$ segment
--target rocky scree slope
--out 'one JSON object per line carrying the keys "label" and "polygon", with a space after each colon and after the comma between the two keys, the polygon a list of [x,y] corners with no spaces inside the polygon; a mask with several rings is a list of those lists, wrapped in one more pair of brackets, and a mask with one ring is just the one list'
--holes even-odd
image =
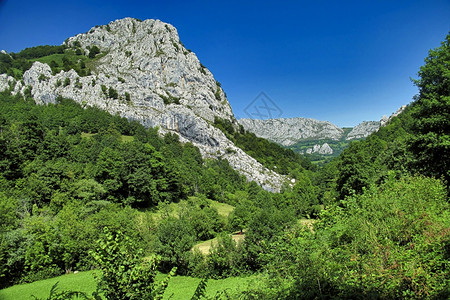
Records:
{"label": "rocky scree slope", "polygon": [[[54,75],[49,65],[35,62],[29,70],[25,72],[21,82],[4,74],[0,75],[0,91],[11,88],[13,94],[24,94],[30,87],[32,96],[38,104],[54,103],[58,96],[71,99],[85,106],[94,106],[129,119],[139,121],[147,127],[159,126],[161,133],[172,132],[178,134],[182,142],[191,142],[199,148],[204,158],[226,158],[232,167],[246,176],[248,180],[255,181],[267,190],[279,191],[286,178],[266,168],[235,145],[218,129],[211,125],[216,117],[228,120],[237,127],[238,125],[224,92],[209,70],[202,65],[194,53],[186,49],[180,41],[177,31],[172,25],[156,20],[148,20],[142,21],[126,17],[103,26],[96,26],[86,33],[77,35],[66,40],[65,44],[69,47],[81,49],[87,55],[94,45],[100,49],[90,76],[79,76],[74,70],[62,71]],[[115,97],[110,97],[105,91],[111,88],[117,92]]]}

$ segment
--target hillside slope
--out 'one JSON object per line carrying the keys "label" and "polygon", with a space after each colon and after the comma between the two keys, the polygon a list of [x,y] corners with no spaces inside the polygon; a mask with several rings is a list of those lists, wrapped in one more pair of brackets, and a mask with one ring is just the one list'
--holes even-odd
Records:
{"label": "hillside slope", "polygon": [[237,127],[238,125],[224,92],[209,70],[201,64],[195,54],[183,46],[174,27],[158,20],[148,20],[142,21],[126,17],[104,26],[96,26],[87,33],[77,35],[65,40],[66,52],[71,51],[78,54],[79,58],[76,63],[88,67],[88,72],[78,72],[72,68],[66,68],[57,72],[51,65],[58,65],[50,58],[37,60],[23,75],[22,80],[4,74],[0,75],[0,92],[10,88],[13,94],[25,94],[29,92],[38,104],[55,103],[58,96],[71,99],[85,106],[97,107],[130,120],[136,120],[148,127],[160,127],[160,133],[172,132],[179,135],[181,141],[191,142],[201,150],[202,156],[227,159],[231,166],[249,179],[256,182],[268,190],[278,191],[286,179],[282,176],[266,168],[231,142],[222,132],[213,126],[214,119],[218,118],[229,121]]}

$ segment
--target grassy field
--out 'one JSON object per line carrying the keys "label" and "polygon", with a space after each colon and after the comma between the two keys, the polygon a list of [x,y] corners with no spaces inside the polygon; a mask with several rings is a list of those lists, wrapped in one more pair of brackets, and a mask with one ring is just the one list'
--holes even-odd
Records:
{"label": "grassy field", "polygon": [[[121,135],[120,137],[122,142],[126,143],[128,142],[132,142],[134,141],[134,137],[133,136]],[[90,138],[98,134],[96,133],[92,133],[82,132],[81,135],[82,138]]]}
{"label": "grassy field", "polygon": [[[209,240],[201,242],[193,246],[192,250],[196,249],[200,251],[201,253],[206,255],[209,254],[211,248],[214,244],[214,246],[218,244],[217,238],[214,238]],[[231,236],[234,241],[235,241],[236,245],[242,243],[244,243],[243,242],[245,238],[245,234],[232,234]]]}
{"label": "grassy field", "polygon": [[82,60],[87,61],[88,59],[87,57],[83,56],[78,56],[74,54],[70,55],[66,54],[54,54],[50,55],[34,59],[30,59],[30,61],[38,61],[42,63],[50,64],[52,62],[50,61],[55,61],[59,66],[63,65],[63,57],[65,57],[70,60],[75,61]]}
{"label": "grassy field", "polygon": [[32,299],[32,295],[41,298],[48,297],[51,287],[58,281],[58,290],[72,290],[85,292],[91,294],[96,288],[96,283],[93,276],[93,271],[88,271],[86,272],[80,272],[76,274],[70,274],[48,279],[26,284],[17,285],[1,290],[0,291],[0,299],[3,300]]}
{"label": "grassy field", "polygon": [[216,201],[210,200],[210,205],[211,207],[216,209],[219,215],[225,217],[226,219],[229,215],[234,209],[234,207],[230,205],[225,203],[221,203]]}
{"label": "grassy field", "polygon": [[[161,219],[163,215],[168,215],[174,217],[178,217],[184,208],[188,204],[188,200],[182,200],[177,203],[170,203],[163,206],[158,207],[158,209],[151,212],[156,221]],[[226,219],[230,213],[234,210],[234,207],[228,204],[222,203],[212,200],[208,200],[210,206],[216,209],[219,215],[220,216]],[[195,202],[197,197],[191,196],[190,200]]]}
{"label": "grassy field", "polygon": [[[48,297],[51,288],[57,281],[59,290],[72,290],[81,291],[91,295],[96,288],[96,283],[93,274],[96,271],[89,271],[85,272],[80,272],[76,274],[70,274],[27,284],[16,285],[2,290],[0,290],[0,300],[33,299],[32,295],[40,298],[44,298]],[[201,279],[183,276],[176,276],[172,278],[164,295],[164,299],[190,299]],[[207,286],[206,292],[208,296],[213,296],[223,291],[229,292],[238,292],[244,290],[248,284],[254,277],[234,277],[218,280],[209,280]],[[158,274],[155,280],[159,281],[165,278],[166,274]]]}

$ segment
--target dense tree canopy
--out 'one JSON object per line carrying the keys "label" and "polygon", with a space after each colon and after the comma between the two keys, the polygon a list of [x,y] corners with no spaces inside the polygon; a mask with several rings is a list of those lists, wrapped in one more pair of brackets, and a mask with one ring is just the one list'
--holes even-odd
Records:
{"label": "dense tree canopy", "polygon": [[414,154],[417,160],[415,165],[420,172],[432,176],[442,177],[450,182],[450,33],[439,48],[430,51],[428,56],[425,60],[425,65],[420,68],[419,75],[419,79],[414,81],[419,89],[419,94],[412,115],[417,121],[413,126],[414,137],[411,140],[410,149]]}
{"label": "dense tree canopy", "polygon": [[[104,295],[110,298],[152,297],[158,290],[154,284],[155,269],[169,272],[175,266],[180,274],[218,278],[243,274],[257,274],[257,284],[250,286],[240,298],[249,299],[444,299],[450,298],[450,217],[449,212],[450,148],[450,34],[439,48],[430,51],[415,83],[419,88],[419,95],[404,111],[365,140],[353,142],[335,159],[319,169],[291,151],[248,133],[227,121],[216,119],[214,125],[222,130],[232,141],[267,167],[295,178],[285,184],[280,194],[269,193],[239,174],[223,159],[203,159],[198,148],[190,143],[181,144],[176,134],[159,135],[159,131],[91,107],[82,107],[69,99],[58,99],[56,104],[35,106],[29,89],[23,97],[0,93],[0,287],[42,279],[68,272],[98,267],[104,271],[101,281]],[[71,55],[78,55],[59,48],[37,47],[16,55],[0,55],[0,71],[12,72],[17,78],[34,56],[47,55],[62,59],[51,68],[72,68]],[[208,255],[193,249],[194,244],[216,237]],[[232,231],[242,237],[240,244],[231,239]],[[104,93],[114,99],[114,91],[105,88]],[[220,212],[213,204],[227,206]]]}

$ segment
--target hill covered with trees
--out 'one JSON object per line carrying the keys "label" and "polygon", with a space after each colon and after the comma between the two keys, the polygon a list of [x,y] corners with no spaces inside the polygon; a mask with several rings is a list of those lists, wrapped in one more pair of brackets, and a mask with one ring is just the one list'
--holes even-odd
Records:
{"label": "hill covered with trees", "polygon": [[[386,126],[362,141],[352,142],[339,157],[318,169],[293,152],[248,133],[217,117],[214,123],[229,139],[268,168],[287,174],[295,180],[285,185],[280,193],[270,193],[236,172],[225,159],[203,159],[199,149],[190,143],[181,143],[176,134],[159,135],[158,128],[147,129],[142,125],[92,107],[84,107],[69,99],[59,98],[55,104],[36,105],[30,94],[13,96],[7,91],[0,96],[0,287],[29,282],[74,271],[95,268],[102,270],[103,296],[109,299],[157,298],[159,288],[153,282],[156,268],[172,276],[179,274],[208,278],[218,278],[256,274],[258,280],[241,294],[229,296],[250,299],[445,299],[450,297],[450,206],[449,201],[450,71],[450,34],[440,47],[430,51],[415,83],[420,90],[415,100]],[[217,237],[217,243],[207,255],[193,250],[195,243]],[[230,204],[234,209],[226,218],[220,215],[210,200]],[[228,235],[233,232],[245,233],[244,243],[236,244]],[[168,203],[178,203],[177,213],[167,212]],[[206,281],[202,281],[196,294],[200,298]]]}

